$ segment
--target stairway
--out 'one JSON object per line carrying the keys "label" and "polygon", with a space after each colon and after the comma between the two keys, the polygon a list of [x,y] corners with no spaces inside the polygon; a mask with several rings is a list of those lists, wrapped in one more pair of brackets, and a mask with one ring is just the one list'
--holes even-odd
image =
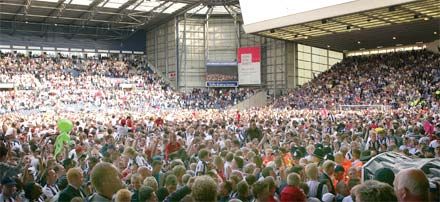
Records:
{"label": "stairway", "polygon": [[259,107],[266,106],[268,103],[266,91],[263,90],[263,91],[258,92],[247,99],[242,101],[235,105],[230,108],[230,109],[241,110],[247,109],[255,107]]}

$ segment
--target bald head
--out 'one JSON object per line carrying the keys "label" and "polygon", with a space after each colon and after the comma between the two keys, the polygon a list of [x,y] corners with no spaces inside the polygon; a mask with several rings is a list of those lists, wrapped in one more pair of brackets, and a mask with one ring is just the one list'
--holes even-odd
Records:
{"label": "bald head", "polygon": [[74,168],[69,169],[66,175],[67,176],[67,180],[69,184],[74,186],[74,187],[78,188],[82,185],[83,179],[83,174],[81,168],[76,167]]}
{"label": "bald head", "polygon": [[429,182],[426,176],[422,170],[413,168],[402,170],[396,175],[394,182],[394,188],[399,201],[428,201],[429,193]]}
{"label": "bald head", "polygon": [[91,180],[92,184],[98,193],[109,198],[112,198],[113,194],[115,194],[118,190],[122,188],[122,182],[119,177],[119,174],[117,170],[112,164],[105,162],[101,162],[96,165],[93,169],[91,173]]}
{"label": "bald head", "polygon": [[142,179],[143,181],[146,177],[151,176],[151,172],[146,166],[142,166],[138,168],[137,172],[141,175],[143,179]]}
{"label": "bald head", "polygon": [[131,192],[128,190],[126,189],[123,189],[119,190],[116,194],[115,198],[115,202],[122,202],[131,201]]}

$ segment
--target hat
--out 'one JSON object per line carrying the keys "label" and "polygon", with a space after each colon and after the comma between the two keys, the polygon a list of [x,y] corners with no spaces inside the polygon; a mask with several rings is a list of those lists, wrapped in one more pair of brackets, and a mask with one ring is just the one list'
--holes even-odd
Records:
{"label": "hat", "polygon": [[319,143],[317,144],[315,144],[315,148],[323,149],[323,145]]}
{"label": "hat", "polygon": [[16,185],[16,184],[15,180],[9,177],[4,177],[1,181],[1,185]]}
{"label": "hat", "polygon": [[374,174],[374,180],[375,180],[386,183],[392,186],[393,186],[393,184],[395,176],[394,172],[389,168],[381,168],[377,170],[376,171]]}
{"label": "hat", "polygon": [[5,137],[8,136],[15,134],[14,133],[14,128],[9,128],[6,130]]}
{"label": "hat", "polygon": [[324,160],[330,160],[334,161],[334,157],[331,153],[327,153],[324,157]]}
{"label": "hat", "polygon": [[371,157],[371,152],[370,150],[366,150],[362,152],[360,157],[360,161],[365,162],[369,161],[370,160],[372,156]]}
{"label": "hat", "polygon": [[385,134],[385,130],[384,129],[379,127],[380,128],[376,128],[375,131],[376,133],[381,134]]}
{"label": "hat", "polygon": [[324,157],[324,152],[320,149],[316,148],[318,149],[315,149],[313,155],[321,159],[325,158]]}
{"label": "hat", "polygon": [[293,157],[296,159],[304,158],[303,157],[304,154],[299,150],[295,150],[297,151],[293,152]]}
{"label": "hat", "polygon": [[322,201],[325,202],[333,202],[335,197],[335,195],[331,193],[327,193],[322,196]]}
{"label": "hat", "polygon": [[332,153],[332,149],[328,146],[323,147],[322,149],[325,154],[329,154]]}
{"label": "hat", "polygon": [[345,170],[343,166],[341,165],[336,165],[335,170],[335,172],[345,172]]}

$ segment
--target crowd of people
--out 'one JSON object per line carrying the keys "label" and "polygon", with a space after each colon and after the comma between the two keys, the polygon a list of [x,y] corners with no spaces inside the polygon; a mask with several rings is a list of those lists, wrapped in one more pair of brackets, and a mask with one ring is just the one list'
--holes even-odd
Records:
{"label": "crowd of people", "polygon": [[[425,50],[421,51],[399,52],[394,53],[373,55],[368,57],[350,57],[335,65],[328,71],[324,72],[310,82],[301,87],[295,89],[282,99],[277,100],[275,107],[282,107],[289,106],[296,109],[306,109],[334,108],[340,105],[390,105],[395,108],[405,107],[416,104],[424,105],[437,104],[436,102],[432,102],[435,93],[440,87],[440,55]],[[434,106],[437,110],[439,106]]]}
{"label": "crowd of people", "polygon": [[183,94],[180,100],[180,106],[183,106],[184,108],[201,109],[223,109],[229,106],[238,104],[240,102],[247,99],[256,93],[256,90],[251,88],[224,89],[222,88],[200,89],[196,88],[187,93]]}
{"label": "crowd of people", "polygon": [[[151,109],[135,110],[128,108],[123,111],[98,110],[94,112],[61,110],[24,114],[11,110],[0,117],[1,128],[0,163],[1,190],[0,201],[229,201],[233,202],[244,201],[323,201],[327,202],[374,201],[439,201],[440,176],[415,168],[401,170],[385,167],[376,171],[372,180],[364,181],[361,174],[362,166],[374,156],[387,152],[395,152],[413,159],[428,158],[440,158],[440,113],[438,109],[440,99],[433,94],[439,87],[439,56],[425,51],[347,58],[314,80],[267,106],[239,111],[227,108],[223,105],[210,107],[189,103],[190,107],[166,106],[174,110],[155,111]],[[67,85],[53,73],[52,77],[40,76],[29,89],[35,93],[43,78],[51,80],[41,92],[50,94],[44,99],[61,100],[69,96],[56,93],[79,90],[78,97],[69,101],[76,101],[83,96],[92,96],[91,101],[95,102],[100,93],[93,92],[95,86],[100,86],[102,103],[106,104],[114,100],[107,89],[115,89],[112,84],[98,79],[82,80],[67,75],[72,83]],[[181,103],[173,97],[180,94],[164,87],[157,75],[142,72],[145,76],[132,80],[147,86],[157,85],[157,91],[169,92],[170,97],[166,96],[158,98],[160,103]],[[74,126],[69,135],[71,142],[64,144],[61,154],[55,155],[55,144],[60,131],[56,123],[61,118],[71,120]],[[397,107],[384,110],[358,110],[344,111],[331,108],[336,104],[391,104],[393,100]],[[185,99],[210,99],[213,94],[228,100],[239,97],[236,92],[193,90]],[[2,73],[10,76],[28,74],[27,70],[8,69],[5,60],[15,60],[8,58],[0,63]],[[16,101],[7,96],[1,101],[14,105]],[[109,71],[104,71],[97,75],[90,73],[85,75],[101,78]],[[63,61],[54,62],[52,66],[63,69]],[[50,91],[61,85],[67,88],[55,90],[55,94],[51,95]],[[417,98],[425,103],[407,104]],[[140,95],[133,95],[130,102],[136,102]],[[36,75],[31,73],[30,77],[22,80],[33,79]]]}
{"label": "crowd of people", "polygon": [[0,62],[0,83],[12,83],[17,90],[12,91],[8,90],[0,91],[0,113],[34,110],[45,111],[49,110],[92,111],[104,110],[119,111],[150,111],[154,109],[199,108],[224,108],[235,104],[251,96],[254,91],[249,89],[212,89],[208,91],[197,89],[187,93],[176,92],[157,74],[147,70],[140,61],[127,60],[123,61],[113,60],[108,58],[102,59],[84,60],[64,58],[48,58],[44,57],[30,58],[15,54],[2,55]]}

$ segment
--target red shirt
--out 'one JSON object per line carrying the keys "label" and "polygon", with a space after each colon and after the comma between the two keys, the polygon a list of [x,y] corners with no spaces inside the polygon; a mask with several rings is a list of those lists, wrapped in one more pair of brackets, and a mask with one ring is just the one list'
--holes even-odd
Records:
{"label": "red shirt", "polygon": [[127,119],[126,121],[127,127],[132,128],[133,127],[133,123],[131,119]]}
{"label": "red shirt", "polygon": [[163,125],[164,122],[163,121],[161,118],[157,118],[155,121],[155,123],[158,127],[159,126]]}
{"label": "red shirt", "polygon": [[306,201],[306,197],[302,190],[295,186],[287,186],[282,190],[281,194],[280,199],[281,202],[293,202],[291,201],[300,202],[304,202]]}
{"label": "red shirt", "polygon": [[236,119],[239,124],[241,117],[240,113],[237,112],[236,115]]}
{"label": "red shirt", "polygon": [[175,152],[179,150],[181,146],[179,146],[181,145],[177,142],[173,143],[169,143],[166,145],[165,152],[165,159],[169,160],[168,159],[169,154]]}

